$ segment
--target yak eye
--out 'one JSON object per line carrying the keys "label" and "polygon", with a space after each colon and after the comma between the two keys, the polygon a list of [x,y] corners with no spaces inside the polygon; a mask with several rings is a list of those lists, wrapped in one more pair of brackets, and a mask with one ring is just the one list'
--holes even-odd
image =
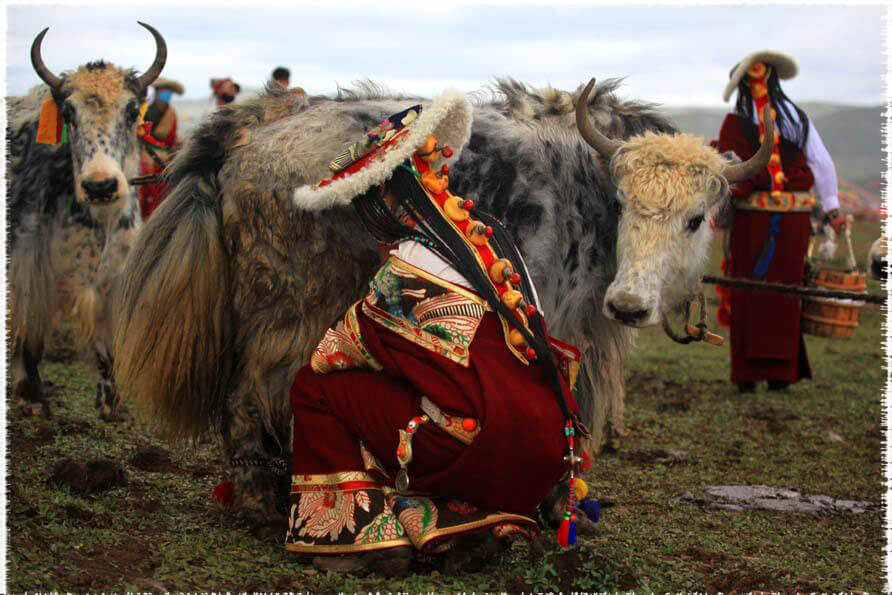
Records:
{"label": "yak eye", "polygon": [[129,102],[126,107],[126,115],[128,120],[132,122],[136,120],[139,114],[139,105],[135,102]]}
{"label": "yak eye", "polygon": [[696,232],[702,223],[704,219],[704,214],[698,214],[689,219],[686,226],[688,231],[692,232]]}

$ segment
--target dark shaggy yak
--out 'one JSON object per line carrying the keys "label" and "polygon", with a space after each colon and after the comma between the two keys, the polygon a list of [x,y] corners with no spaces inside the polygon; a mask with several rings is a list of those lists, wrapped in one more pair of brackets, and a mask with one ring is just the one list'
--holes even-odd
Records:
{"label": "dark shaggy yak", "polygon": [[[127,180],[136,175],[138,162],[137,123],[145,90],[160,73],[166,59],[166,45],[159,32],[144,24],[155,38],[157,47],[154,63],[143,75],[98,60],[56,77],[44,64],[39,51],[46,29],[32,42],[31,59],[36,72],[46,84],[35,87],[24,97],[8,97],[7,242],[11,308],[10,312],[14,392],[30,401],[46,406],[38,366],[58,309],[77,309],[81,324],[80,342],[93,348],[100,374],[95,403],[102,419],[119,419],[118,399],[112,374],[112,331],[107,298],[114,278],[119,272],[140,223],[138,204]],[[67,142],[54,145],[37,143],[38,116],[46,99],[54,101],[67,126]]]}
{"label": "dark shaggy yak", "polygon": [[[290,197],[294,188],[325,178],[330,158],[386,116],[410,105],[413,99],[380,96],[365,89],[341,93],[337,99],[308,99],[272,89],[256,100],[217,111],[196,132],[166,173],[175,187],[142,232],[126,266],[116,347],[116,373],[124,390],[149,404],[169,436],[195,436],[213,425],[222,431],[226,452],[236,466],[235,507],[255,522],[280,534],[282,518],[276,511],[276,493],[287,492],[290,451],[289,387],[297,369],[306,362],[327,327],[361,296],[379,258],[375,246],[350,207],[311,212],[296,209]],[[594,126],[613,138],[642,138],[634,148],[619,150],[609,140],[597,151],[577,133],[573,94],[550,89],[540,92],[510,80],[497,84],[495,97],[475,106],[472,135],[450,175],[452,189],[504,221],[520,247],[536,284],[552,335],[580,346],[586,355],[579,397],[592,430],[594,450],[621,432],[623,392],[622,360],[631,338],[632,313],[604,309],[604,296],[617,271],[617,246],[623,243],[619,222],[622,208],[641,215],[639,195],[650,195],[653,184],[680,183],[682,199],[651,216],[666,239],[651,238],[649,246],[685,254],[692,242],[708,242],[709,228],[698,223],[728,193],[721,169],[725,161],[698,139],[679,134],[647,104],[616,99],[614,80],[601,84],[585,105]],[[702,262],[694,259],[657,273],[669,288],[699,277]],[[709,153],[700,160],[675,163],[658,146],[672,147],[678,138],[687,144],[673,153]],[[613,157],[610,169],[598,151]],[[629,230],[626,243],[635,243],[635,230]],[[660,178],[668,170],[677,178]]]}

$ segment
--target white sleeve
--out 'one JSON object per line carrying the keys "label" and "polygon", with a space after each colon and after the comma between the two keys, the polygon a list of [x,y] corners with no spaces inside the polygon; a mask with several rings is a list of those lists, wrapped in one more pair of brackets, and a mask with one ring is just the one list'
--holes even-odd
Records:
{"label": "white sleeve", "polygon": [[814,177],[814,189],[821,201],[823,212],[828,212],[839,207],[838,190],[838,181],[835,166],[832,159],[812,121],[809,119],[809,132],[804,151],[807,163]]}

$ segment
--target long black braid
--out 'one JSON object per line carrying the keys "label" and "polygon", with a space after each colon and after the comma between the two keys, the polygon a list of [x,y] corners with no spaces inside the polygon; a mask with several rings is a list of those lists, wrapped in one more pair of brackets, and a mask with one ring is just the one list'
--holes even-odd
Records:
{"label": "long black braid", "polygon": [[[404,224],[384,205],[379,188],[375,188],[355,200],[359,214],[365,222],[367,217],[382,217],[381,221],[372,222],[369,228],[373,234],[381,234],[379,241],[393,242],[410,235],[425,238],[434,251],[451,264],[469,281],[475,291],[485,299],[489,305],[522,334],[527,343],[536,353],[537,361],[543,365],[547,379],[555,394],[565,419],[570,419],[570,410],[539,312],[529,317],[531,332],[518,321],[514,313],[505,306],[489,279],[488,273],[481,268],[471,247],[461,238],[444,218],[438,207],[427,195],[412,170],[404,165],[397,168],[388,184],[399,204],[416,224],[414,228]],[[514,270],[526,272],[520,254],[504,227],[493,216],[472,208],[472,215],[493,229],[492,241],[498,255],[509,260]],[[534,294],[528,275],[521,275],[522,280],[519,288],[527,304],[534,304]],[[367,203],[378,202],[377,208]]]}
{"label": "long black braid", "polygon": [[[775,121],[781,136],[796,145],[800,150],[804,150],[809,132],[809,120],[806,114],[785,94],[780,85],[776,69],[768,65],[770,70],[766,83],[769,96],[776,111]],[[738,85],[738,91],[735,112],[748,122],[753,122],[754,112],[754,104],[749,83],[749,77],[745,74]],[[756,149],[760,146],[757,126],[744,126],[744,133],[751,145]],[[790,111],[790,105],[795,110],[798,116],[798,125]]]}

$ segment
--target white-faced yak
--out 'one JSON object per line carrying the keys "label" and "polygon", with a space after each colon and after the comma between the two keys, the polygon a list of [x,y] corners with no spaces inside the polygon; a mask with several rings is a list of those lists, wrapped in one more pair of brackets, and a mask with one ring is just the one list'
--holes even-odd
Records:
{"label": "white-faced yak", "polygon": [[[105,421],[122,417],[112,373],[112,336],[108,297],[114,277],[120,270],[140,223],[139,208],[128,181],[137,174],[138,159],[137,126],[147,87],[158,77],[166,61],[165,39],[151,26],[139,23],[153,34],[156,44],[155,60],[143,75],[98,60],[57,76],[42,62],[41,45],[47,29],[36,36],[31,49],[32,66],[45,84],[34,87],[26,96],[8,98],[8,147],[7,184],[9,231],[7,239],[13,349],[13,378],[15,394],[46,407],[38,366],[58,309],[76,311],[81,322],[80,343],[93,349],[100,374],[95,405]],[[58,135],[50,140],[40,137],[44,128]]]}

